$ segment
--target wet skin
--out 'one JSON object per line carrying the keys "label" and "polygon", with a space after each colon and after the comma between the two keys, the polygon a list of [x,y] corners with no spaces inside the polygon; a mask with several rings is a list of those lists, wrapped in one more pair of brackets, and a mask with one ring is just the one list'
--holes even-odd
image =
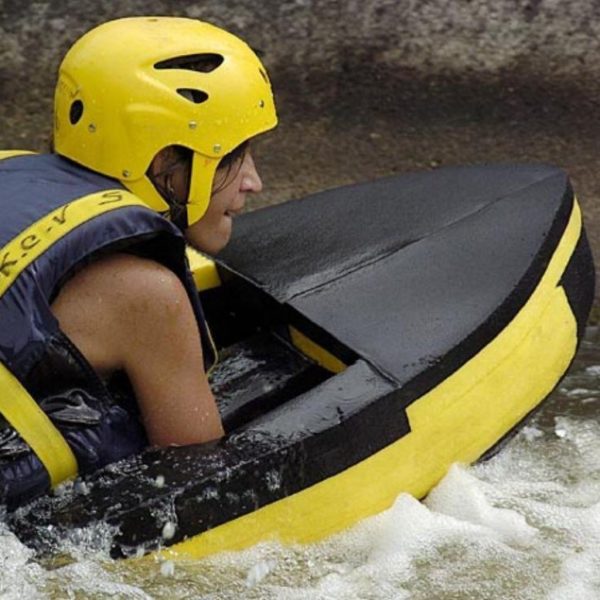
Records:
{"label": "wet skin", "polygon": [[247,151],[239,160],[239,164],[234,164],[228,174],[222,170],[217,170],[210,203],[205,215],[197,222],[189,227],[185,232],[185,237],[190,244],[197,249],[212,254],[216,254],[225,247],[231,236],[233,218],[242,212],[244,207],[246,195],[250,193],[259,193],[262,189],[262,183],[250,151]]}
{"label": "wet skin", "polygon": [[[223,430],[218,410],[203,367],[202,347],[194,314],[185,289],[175,274],[159,263],[133,255],[115,254],[92,263],[72,277],[63,287],[51,307],[62,329],[101,376],[107,376],[118,370],[125,371],[132,384],[150,444],[155,446],[182,445],[205,442],[223,436]],[[210,203],[205,216],[185,230],[185,237],[192,246],[204,252],[215,253],[222,249],[230,239],[233,219],[243,208],[247,194],[261,191],[262,184],[250,153],[246,152],[230,169],[217,170]],[[185,171],[169,171],[169,186],[177,194],[184,193]],[[162,168],[160,154],[155,167]]]}

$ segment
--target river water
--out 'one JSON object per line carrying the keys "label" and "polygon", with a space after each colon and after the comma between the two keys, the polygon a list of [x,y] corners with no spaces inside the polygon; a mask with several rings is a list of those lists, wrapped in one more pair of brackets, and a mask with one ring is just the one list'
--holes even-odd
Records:
{"label": "river water", "polygon": [[352,529],[320,543],[286,548],[274,543],[260,544],[243,552],[222,555],[202,561],[176,562],[116,562],[109,559],[105,549],[110,536],[101,523],[93,534],[76,545],[64,546],[61,557],[50,562],[37,561],[32,552],[7,531],[2,532],[0,551],[0,598],[45,598],[168,598],[310,600],[393,599],[511,599],[590,600],[600,598],[600,424],[597,417],[600,407],[600,328],[590,326],[570,372],[539,412],[503,450],[487,462],[470,467],[456,465],[423,503],[403,493],[388,511],[359,523]]}

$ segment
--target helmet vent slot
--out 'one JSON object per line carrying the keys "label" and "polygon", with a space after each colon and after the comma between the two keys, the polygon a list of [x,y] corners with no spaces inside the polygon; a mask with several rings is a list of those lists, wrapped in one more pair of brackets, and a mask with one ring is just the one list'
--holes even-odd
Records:
{"label": "helmet vent slot", "polygon": [[200,104],[204,102],[208,99],[208,94],[203,91],[195,89],[181,88],[177,90],[178,94],[190,101],[196,104]]}
{"label": "helmet vent slot", "polygon": [[79,122],[83,114],[84,108],[83,102],[80,100],[75,100],[71,105],[69,112],[69,119],[71,124],[74,125]]}
{"label": "helmet vent slot", "polygon": [[153,66],[157,69],[179,69],[205,73],[209,73],[215,70],[223,63],[224,59],[223,55],[212,53],[206,53],[202,54],[196,54],[176,57],[159,62]]}

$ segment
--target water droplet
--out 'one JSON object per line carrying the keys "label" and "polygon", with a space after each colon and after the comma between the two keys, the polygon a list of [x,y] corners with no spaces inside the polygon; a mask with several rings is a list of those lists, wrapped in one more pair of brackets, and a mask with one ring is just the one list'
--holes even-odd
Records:
{"label": "water droplet", "polygon": [[162,529],[162,538],[165,540],[169,540],[173,538],[175,534],[176,528],[176,524],[170,521],[169,521],[167,522],[166,522]]}
{"label": "water droplet", "polygon": [[253,566],[249,571],[246,580],[246,587],[253,587],[265,578],[276,566],[276,562],[272,560],[265,560],[267,561],[262,561]]}
{"label": "water droplet", "polygon": [[530,442],[543,436],[543,432],[539,429],[533,426],[524,426],[521,432],[522,436],[528,441]]}
{"label": "water droplet", "polygon": [[165,562],[161,564],[160,571],[161,575],[166,576],[164,577],[172,576],[174,575],[175,567],[174,562],[172,561],[165,561]]}

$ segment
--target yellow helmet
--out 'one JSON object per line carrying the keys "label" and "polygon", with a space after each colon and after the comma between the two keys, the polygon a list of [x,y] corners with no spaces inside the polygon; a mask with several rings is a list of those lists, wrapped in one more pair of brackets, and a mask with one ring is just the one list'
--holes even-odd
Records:
{"label": "yellow helmet", "polygon": [[150,163],[158,152],[169,145],[184,146],[193,152],[192,166],[187,209],[187,223],[192,224],[202,217],[209,204],[215,171],[221,159],[245,141],[276,126],[277,118],[270,84],[266,71],[255,53],[239,38],[213,25],[192,19],[169,17],[132,17],[108,22],[88,32],[71,47],[60,66],[55,98],[54,141],[56,152],[95,171],[117,179],[152,208],[160,212],[168,212],[169,206],[147,176]]}

